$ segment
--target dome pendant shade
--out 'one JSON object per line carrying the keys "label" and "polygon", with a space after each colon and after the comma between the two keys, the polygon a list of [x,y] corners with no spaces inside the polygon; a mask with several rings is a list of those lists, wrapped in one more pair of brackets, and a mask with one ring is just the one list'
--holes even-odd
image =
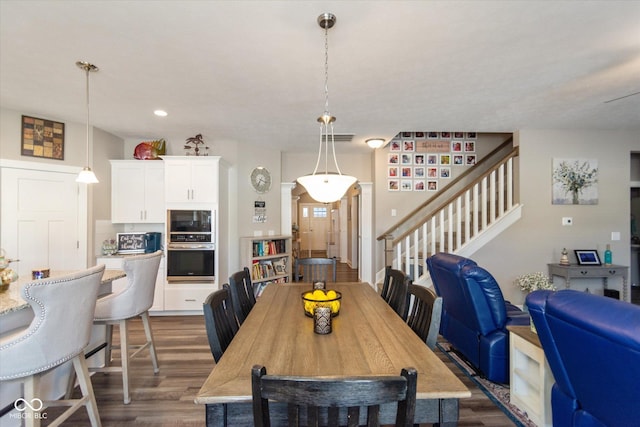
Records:
{"label": "dome pendant shade", "polygon": [[[325,13],[318,17],[318,23],[325,31],[325,84],[324,88],[325,100],[325,107],[324,112],[317,120],[320,124],[320,132],[319,151],[317,161],[313,173],[309,175],[298,177],[297,180],[307,191],[312,198],[317,201],[323,203],[331,203],[340,200],[345,194],[351,185],[358,181],[355,177],[342,174],[338,165],[335,153],[335,145],[333,129],[333,124],[337,119],[329,113],[328,78],[328,29],[334,27],[336,20],[335,14]],[[333,159],[337,172],[328,172],[329,148],[330,143]],[[323,149],[324,144],[325,169],[325,173],[318,173],[318,168],[321,161]]]}
{"label": "dome pendant shade", "polygon": [[97,183],[99,182],[93,171],[92,171],[90,167],[87,166],[83,168],[83,169],[78,175],[75,182],[89,184]]}
{"label": "dome pendant shade", "polygon": [[331,203],[341,199],[347,191],[349,187],[357,181],[356,177],[334,173],[322,173],[318,174],[307,175],[297,178],[298,182],[303,185],[311,197],[315,200],[322,203]]}

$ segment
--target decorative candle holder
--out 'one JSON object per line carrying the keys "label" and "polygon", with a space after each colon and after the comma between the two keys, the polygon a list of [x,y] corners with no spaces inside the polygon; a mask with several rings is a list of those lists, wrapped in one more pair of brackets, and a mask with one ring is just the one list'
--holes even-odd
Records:
{"label": "decorative candle holder", "polygon": [[316,307],[314,310],[314,332],[318,334],[328,334],[332,332],[331,321],[331,307]]}

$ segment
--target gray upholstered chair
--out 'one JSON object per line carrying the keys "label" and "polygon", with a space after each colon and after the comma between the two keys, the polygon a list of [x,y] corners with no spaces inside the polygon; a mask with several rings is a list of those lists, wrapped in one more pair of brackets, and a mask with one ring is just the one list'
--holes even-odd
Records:
{"label": "gray upholstered chair", "polygon": [[[91,371],[104,372],[121,371],[123,380],[123,399],[125,404],[130,403],[129,386],[129,359],[134,357],[145,348],[149,348],[154,374],[159,372],[155,347],[148,312],[153,303],[155,287],[162,251],[157,251],[153,253],[126,257],[123,263],[123,268],[127,276],[127,286],[121,291],[101,298],[96,305],[94,320],[94,324],[103,324],[107,326],[107,336],[106,359],[104,368],[92,368]],[[142,319],[146,337],[146,342],[141,346],[134,347],[129,344],[127,329],[127,321],[138,317]],[[118,325],[120,334],[121,366],[110,366],[111,360],[112,339],[113,325]],[[130,348],[135,348],[134,352],[129,354]]]}
{"label": "gray upholstered chair", "polygon": [[[309,426],[326,425],[334,427],[345,425],[354,426],[362,425],[380,426],[379,413],[381,404],[397,402],[395,426],[402,427],[412,426],[415,417],[417,372],[414,368],[404,368],[398,376],[338,377],[310,377],[267,375],[266,367],[257,365],[252,368],[252,388],[254,427],[267,427],[271,425],[269,410],[270,401],[274,404],[281,402],[288,404],[288,426]],[[367,414],[360,415],[360,407],[367,407]],[[305,412],[308,419],[302,419]]]}
{"label": "gray upholstered chair", "polygon": [[336,282],[337,278],[337,263],[335,258],[296,258],[294,261],[293,277],[296,282],[302,281],[311,283],[319,281],[330,282],[328,281]]}
{"label": "gray upholstered chair", "polygon": [[40,421],[38,406],[42,397],[39,386],[40,377],[55,368],[71,360],[79,382],[83,397],[79,399],[66,400],[57,405],[55,401],[46,403],[47,406],[71,406],[54,421],[60,424],[80,407],[85,405],[92,426],[97,427],[101,425],[96,402],[83,350],[89,343],[96,300],[105,266],[100,265],[87,270],[63,276],[29,282],[21,290],[22,298],[29,303],[34,312],[34,319],[28,327],[8,334],[0,338],[0,381],[19,380],[24,382],[24,400],[30,404],[25,406],[24,419],[27,425],[38,426]]}
{"label": "gray upholstered chair", "polygon": [[437,296],[432,289],[409,283],[408,290],[410,311],[407,319],[407,323],[411,328],[427,345],[430,349],[434,350],[435,348],[439,332],[442,309],[442,298]]}

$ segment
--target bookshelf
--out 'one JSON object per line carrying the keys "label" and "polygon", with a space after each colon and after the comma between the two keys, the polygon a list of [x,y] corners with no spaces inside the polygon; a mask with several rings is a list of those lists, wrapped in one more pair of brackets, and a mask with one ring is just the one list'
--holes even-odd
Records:
{"label": "bookshelf", "polygon": [[292,261],[292,240],[291,236],[258,236],[254,237],[241,237],[241,259],[244,265],[247,265],[251,271],[252,281],[256,295],[259,296],[266,285],[270,283],[287,283],[291,281]]}

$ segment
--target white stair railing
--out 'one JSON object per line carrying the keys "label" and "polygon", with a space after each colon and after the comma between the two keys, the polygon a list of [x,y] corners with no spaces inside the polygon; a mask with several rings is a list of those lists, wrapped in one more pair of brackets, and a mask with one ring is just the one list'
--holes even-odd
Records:
{"label": "white stair railing", "polygon": [[[514,184],[514,162],[518,155],[517,147],[488,170],[422,218],[412,227],[398,236],[385,235],[386,254],[394,254],[391,259],[387,258],[386,264],[405,271],[418,283],[425,279],[426,273],[425,258],[437,252],[463,253],[466,247],[471,247],[473,242],[485,235],[502,219],[517,211],[518,219],[520,214],[520,207],[516,200]],[[503,227],[495,227],[501,231]]]}

